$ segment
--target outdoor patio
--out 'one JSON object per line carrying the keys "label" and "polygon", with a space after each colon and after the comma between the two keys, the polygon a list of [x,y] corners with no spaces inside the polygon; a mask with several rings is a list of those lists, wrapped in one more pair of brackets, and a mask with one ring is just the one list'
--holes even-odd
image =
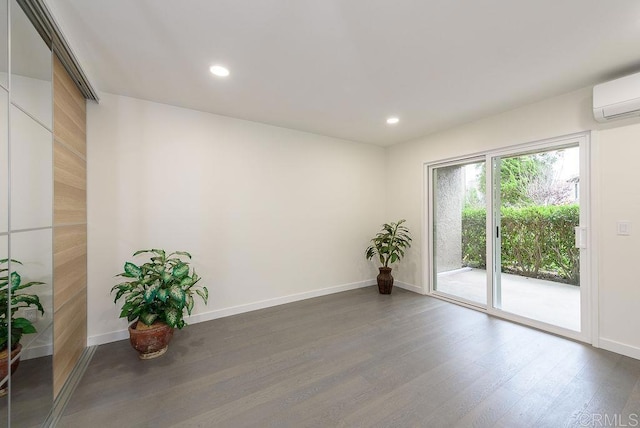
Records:
{"label": "outdoor patio", "polygon": [[[502,273],[501,277],[502,287],[502,310],[522,316],[576,331],[580,331],[580,287],[572,285]],[[436,289],[438,291],[479,303],[486,304],[486,270],[465,268],[460,270],[438,274]]]}

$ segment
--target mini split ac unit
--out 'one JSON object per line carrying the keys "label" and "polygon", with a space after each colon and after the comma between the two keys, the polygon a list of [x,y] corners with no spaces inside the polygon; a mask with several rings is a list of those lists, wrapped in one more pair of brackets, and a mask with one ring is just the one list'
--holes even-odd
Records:
{"label": "mini split ac unit", "polygon": [[640,116],[640,73],[636,73],[628,76],[607,82],[594,86],[593,91],[593,110],[595,119],[600,122],[606,122],[610,120],[619,119],[634,116]]}

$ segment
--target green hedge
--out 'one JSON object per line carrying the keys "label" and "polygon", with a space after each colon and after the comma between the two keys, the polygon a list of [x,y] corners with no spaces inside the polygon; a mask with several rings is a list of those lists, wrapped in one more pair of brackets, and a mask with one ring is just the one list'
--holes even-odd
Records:
{"label": "green hedge", "polygon": [[[574,244],[574,228],[579,225],[579,205],[568,205],[564,206],[533,206],[521,208],[501,208],[502,256],[502,271],[530,277],[549,279],[579,285],[579,251]],[[462,249],[464,266],[486,269],[486,213],[484,209],[464,209],[462,215]]]}

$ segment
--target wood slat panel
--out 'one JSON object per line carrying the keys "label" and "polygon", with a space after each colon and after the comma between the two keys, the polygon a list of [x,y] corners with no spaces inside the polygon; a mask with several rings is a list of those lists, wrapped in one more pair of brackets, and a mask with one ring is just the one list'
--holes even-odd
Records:
{"label": "wood slat panel", "polygon": [[68,122],[59,122],[60,124],[70,128],[79,130],[81,134],[86,133],[86,124],[84,119],[86,107],[83,103],[79,104],[79,100],[75,98],[77,94],[72,91],[70,91],[62,81],[64,79],[60,78],[58,80],[58,92],[57,106],[60,112],[65,114],[57,119],[63,119]]}
{"label": "wood slat panel", "polygon": [[81,95],[74,83],[62,65],[58,63],[59,67],[56,67],[54,71],[54,78],[58,77],[58,85],[57,89],[59,95],[64,95],[58,97],[59,102],[68,102],[68,106],[65,104],[65,112],[78,124],[83,126],[85,122],[86,105],[86,101]]}
{"label": "wood slat panel", "polygon": [[54,229],[54,274],[55,282],[54,311],[56,311],[66,304],[77,294],[86,290],[87,280],[87,232],[86,225],[61,226]]}
{"label": "wood slat panel", "polygon": [[86,161],[58,142],[57,140],[54,145],[54,225],[86,222]]}
{"label": "wood slat panel", "polygon": [[86,174],[86,102],[59,60],[55,57],[54,62],[54,264],[54,342],[53,369],[54,397],[58,394],[64,385],[86,346],[87,326],[87,287]]}
{"label": "wood slat panel", "polygon": [[[55,117],[54,132],[55,138],[67,145],[83,156],[86,156],[86,148],[83,147],[81,143],[86,140],[86,136],[83,131],[69,120],[64,113],[57,113]],[[59,110],[56,105],[56,110],[59,111]]]}
{"label": "wood slat panel", "polygon": [[54,175],[56,180],[79,189],[86,190],[86,161],[78,155],[69,150],[58,141],[55,141],[54,146]]}
{"label": "wood slat panel", "polygon": [[54,388],[54,396],[57,396],[86,346],[86,331],[87,299],[86,288],[54,313],[54,353],[53,358],[54,374],[53,378]]}
{"label": "wood slat panel", "polygon": [[86,102],[82,95],[75,85],[58,59],[56,58],[54,64],[54,132],[55,138],[71,148],[82,156],[86,156]]}
{"label": "wood slat panel", "polygon": [[54,185],[55,202],[54,209],[54,224],[82,223],[86,222],[86,192],[57,182]]}

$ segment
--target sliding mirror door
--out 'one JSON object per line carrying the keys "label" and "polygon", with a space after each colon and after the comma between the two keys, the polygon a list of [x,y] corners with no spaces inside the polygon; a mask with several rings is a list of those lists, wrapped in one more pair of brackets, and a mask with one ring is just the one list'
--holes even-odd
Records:
{"label": "sliding mirror door", "polygon": [[0,262],[0,405],[0,426],[9,426],[9,418],[8,404],[9,378],[8,374],[10,355],[8,348],[9,338],[9,325],[10,311],[8,303],[8,286],[9,268],[8,264],[9,248],[9,226],[8,221],[9,213],[9,177],[8,114],[9,104],[8,81],[8,8],[6,0],[0,0]]}
{"label": "sliding mirror door", "polygon": [[8,6],[11,32],[9,69],[0,83],[6,82],[8,91],[2,90],[3,120],[0,159],[2,171],[0,182],[1,207],[0,224],[0,258],[10,258],[2,277],[9,275],[10,280],[5,289],[4,312],[10,328],[11,368],[5,382],[7,395],[0,399],[2,414],[1,426],[40,426],[48,416],[53,402],[52,375],[53,271],[52,225],[53,208],[52,65],[51,51],[32,25],[17,1],[11,0]]}

